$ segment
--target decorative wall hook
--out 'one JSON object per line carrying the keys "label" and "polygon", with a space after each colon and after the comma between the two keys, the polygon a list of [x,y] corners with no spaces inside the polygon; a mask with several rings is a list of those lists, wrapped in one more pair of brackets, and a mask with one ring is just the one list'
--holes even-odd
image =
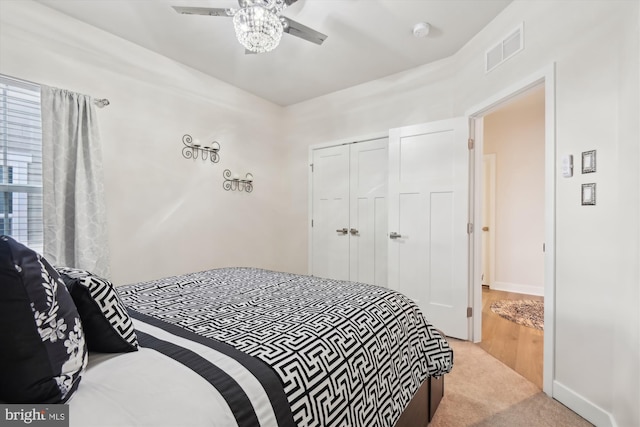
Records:
{"label": "decorative wall hook", "polygon": [[190,158],[197,159],[199,154],[203,161],[209,158],[214,163],[219,162],[220,158],[218,152],[220,149],[220,144],[216,141],[211,142],[211,144],[203,144],[197,139],[193,139],[190,135],[186,134],[182,137],[182,141],[185,146],[182,150],[182,155],[189,160]]}
{"label": "decorative wall hook", "polygon": [[223,188],[228,191],[241,191],[252,192],[253,188],[253,176],[251,173],[247,173],[244,179],[240,179],[238,174],[233,175],[229,169],[227,169],[223,172],[223,176],[225,180],[223,183]]}

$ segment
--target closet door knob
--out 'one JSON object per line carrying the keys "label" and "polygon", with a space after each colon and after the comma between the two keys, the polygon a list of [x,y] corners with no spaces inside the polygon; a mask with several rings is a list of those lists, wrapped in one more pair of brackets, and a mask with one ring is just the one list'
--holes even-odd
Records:
{"label": "closet door knob", "polygon": [[341,229],[337,229],[336,232],[338,233],[342,233],[340,234],[345,235],[350,231],[346,228],[343,228]]}
{"label": "closet door knob", "polygon": [[402,234],[400,234],[396,232],[391,232],[389,235],[390,239],[395,239],[403,237],[400,235]]}
{"label": "closet door knob", "polygon": [[351,228],[350,230],[350,234],[353,236],[355,236],[359,235],[359,231],[357,229]]}

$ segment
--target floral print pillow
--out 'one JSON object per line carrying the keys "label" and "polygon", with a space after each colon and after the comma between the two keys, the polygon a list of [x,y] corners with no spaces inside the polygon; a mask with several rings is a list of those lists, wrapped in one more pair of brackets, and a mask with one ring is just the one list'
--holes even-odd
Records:
{"label": "floral print pillow", "polygon": [[8,403],[65,403],[77,388],[88,361],[88,353],[80,317],[69,293],[56,270],[42,256],[8,236],[0,237],[0,379],[0,401]]}

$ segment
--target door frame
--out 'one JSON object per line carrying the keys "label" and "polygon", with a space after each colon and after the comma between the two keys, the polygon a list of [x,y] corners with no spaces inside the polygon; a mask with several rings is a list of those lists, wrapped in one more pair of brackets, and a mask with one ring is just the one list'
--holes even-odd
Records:
{"label": "door frame", "polygon": [[[483,222],[478,225],[484,227],[485,225],[489,227],[488,236],[489,234],[489,246],[487,249],[489,260],[489,265],[488,270],[490,281],[494,281],[496,266],[495,238],[496,226],[495,218],[496,202],[496,153],[488,154],[480,153],[483,163],[484,164],[490,164],[488,183],[483,183],[483,189],[488,185],[491,189],[491,194],[489,200],[482,199],[482,203],[479,208],[482,209],[484,204],[488,204],[491,212],[491,217],[487,223]],[[480,238],[484,239],[484,232],[482,229]],[[491,284],[488,280],[487,285],[491,288]],[[484,253],[484,249],[482,245],[481,253]],[[484,181],[482,174],[481,179]]]}
{"label": "door frame", "polygon": [[[544,215],[545,219],[544,290],[544,318],[543,391],[553,398],[553,382],[555,374],[555,252],[556,223],[555,182],[556,147],[555,132],[556,127],[555,108],[555,62],[508,86],[469,109],[465,114],[469,123],[469,137],[475,140],[470,169],[471,182],[470,189],[470,218],[474,224],[481,225],[481,210],[482,196],[481,192],[483,141],[483,117],[508,101],[534,87],[543,84],[545,89],[545,200]],[[472,274],[469,291],[470,303],[473,308],[472,327],[472,342],[481,342],[482,320],[482,294],[481,233],[477,232],[473,234],[470,250],[470,270]]]}
{"label": "door frame", "polygon": [[312,171],[313,157],[314,150],[332,147],[341,145],[345,145],[379,139],[388,138],[389,134],[388,131],[368,134],[357,137],[349,137],[323,143],[313,144],[308,147],[308,161],[307,165],[308,169],[307,198],[308,203],[307,208],[308,215],[307,226],[307,238],[308,246],[307,250],[308,254],[307,261],[307,274],[311,276],[313,261],[313,231],[312,227],[313,211],[313,175]]}

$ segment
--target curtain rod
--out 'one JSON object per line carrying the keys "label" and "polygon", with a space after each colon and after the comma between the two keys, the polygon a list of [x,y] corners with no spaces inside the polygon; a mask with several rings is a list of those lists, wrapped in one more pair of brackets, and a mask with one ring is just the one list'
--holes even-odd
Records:
{"label": "curtain rod", "polygon": [[[42,84],[21,78],[17,78],[6,74],[0,74],[0,76],[2,76],[15,81],[25,83],[36,86],[40,87],[43,86]],[[102,108],[107,106],[110,105],[110,101],[106,98],[98,99],[93,99],[93,97],[92,96],[92,101],[98,108]]]}

